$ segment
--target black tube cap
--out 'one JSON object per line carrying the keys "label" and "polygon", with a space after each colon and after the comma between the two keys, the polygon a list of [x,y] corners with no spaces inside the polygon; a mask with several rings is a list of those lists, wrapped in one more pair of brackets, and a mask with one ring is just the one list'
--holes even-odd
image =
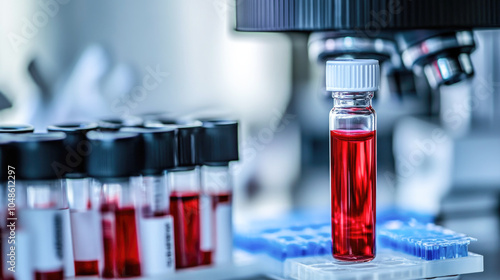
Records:
{"label": "black tube cap", "polygon": [[203,124],[201,146],[201,163],[204,165],[223,165],[227,164],[231,161],[239,160],[238,151],[238,122],[231,120],[213,120],[202,120]]}
{"label": "black tube cap", "polygon": [[146,175],[156,175],[160,174],[165,170],[174,168],[176,166],[177,156],[176,150],[177,148],[177,131],[175,126],[163,125],[150,125],[146,127],[125,127],[119,131],[136,133],[140,135],[143,143],[144,151],[143,155],[144,159],[144,164],[142,168],[141,174]]}
{"label": "black tube cap", "polygon": [[10,133],[19,134],[26,133],[30,133],[34,132],[34,127],[30,125],[20,124],[3,124],[5,125],[0,125],[0,133]]}
{"label": "black tube cap", "polygon": [[64,145],[65,133],[54,132],[52,133],[33,133],[18,135],[14,137],[9,145],[12,149],[13,164],[9,164],[15,167],[16,179],[25,180],[42,180],[59,179],[63,177],[68,170],[66,166]]}
{"label": "black tube cap", "polygon": [[141,139],[137,133],[125,132],[105,132],[91,131],[86,135],[89,140],[91,149],[87,161],[87,171],[89,176],[102,179],[109,179],[134,176],[140,174],[141,168],[143,164],[142,159],[143,150]]}
{"label": "black tube cap", "polygon": [[12,147],[8,144],[10,144],[12,138],[10,134],[0,134],[0,182],[6,182],[8,178],[8,166],[12,164],[12,162],[11,162],[14,158],[12,154]]}
{"label": "black tube cap", "polygon": [[158,123],[166,125],[174,125],[177,129],[177,153],[178,161],[177,167],[182,168],[189,168],[194,167],[201,164],[199,150],[200,149],[201,137],[202,122],[198,121],[169,119],[166,118],[162,119],[158,119],[145,124],[146,127],[157,125]]}
{"label": "black tube cap", "polygon": [[66,134],[66,138],[64,141],[65,151],[68,157],[72,157],[69,167],[71,170],[67,175],[68,177],[75,178],[79,178],[86,177],[86,164],[89,147],[89,143],[86,137],[87,132],[98,129],[98,123],[66,123],[64,124],[53,125],[46,128],[50,132],[62,132]]}

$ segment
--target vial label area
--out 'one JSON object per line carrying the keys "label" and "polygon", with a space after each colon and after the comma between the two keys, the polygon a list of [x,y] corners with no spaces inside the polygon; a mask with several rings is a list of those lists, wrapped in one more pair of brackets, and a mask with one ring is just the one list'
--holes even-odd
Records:
{"label": "vial label area", "polygon": [[[4,255],[6,255],[9,253],[3,250],[5,246],[7,249],[8,244],[7,242],[4,246],[4,240],[9,237],[3,233],[7,231],[1,227],[3,226],[0,226],[0,254],[1,252],[0,259],[0,271],[2,279],[4,279],[7,274],[6,272],[7,270],[8,269],[4,268]],[[0,215],[0,217],[4,217],[4,215]]]}
{"label": "vial label area", "polygon": [[204,265],[209,265],[212,263],[213,239],[213,230],[214,232],[213,224],[214,222],[212,204],[212,196],[203,193],[200,197],[200,211],[201,237],[200,244],[202,257],[201,264]]}
{"label": "vial label area", "polygon": [[186,268],[200,265],[202,258],[200,244],[200,198],[199,193],[189,192],[173,192],[170,197],[170,212],[173,217],[174,223],[175,253],[175,258],[176,268]]}
{"label": "vial label area", "polygon": [[168,215],[162,216],[144,217],[140,219],[141,244],[143,259],[143,271],[144,275],[160,275],[175,271],[174,235],[174,228],[172,216]]}
{"label": "vial label area", "polygon": [[216,194],[212,196],[213,208],[215,215],[215,239],[214,260],[213,260],[215,264],[227,264],[232,262],[232,242],[227,242],[233,240],[232,235],[232,214],[231,193],[223,193],[221,194]]}
{"label": "vial label area", "polygon": [[[15,255],[15,272],[9,271],[8,268],[10,265],[6,262],[4,263],[3,270],[3,274],[4,280],[29,280],[33,279],[33,271],[30,257],[32,253],[32,249],[30,245],[29,237],[27,233],[24,229],[20,228],[16,228]],[[9,248],[13,244],[8,244],[8,235],[4,232],[2,243],[3,244],[2,249],[3,250],[2,255],[6,257],[11,253]]]}
{"label": "vial label area", "polygon": [[117,277],[121,278],[137,276],[141,276],[141,262],[140,260],[135,208],[129,207],[117,209],[114,205],[104,205],[101,210],[102,218],[103,245],[104,253],[104,266],[102,276],[106,278],[113,278]]}
{"label": "vial label area", "polygon": [[[35,275],[35,279],[47,279],[56,280],[64,278],[63,267],[63,261],[64,241],[63,232],[64,224],[62,215],[64,210],[48,209],[24,209],[19,211],[19,226],[28,233],[30,248],[29,252],[32,270]],[[15,241],[20,245],[19,242]]]}
{"label": "vial label area", "polygon": [[84,276],[99,275],[99,270],[98,262],[101,249],[101,244],[99,234],[101,230],[99,222],[99,215],[98,211],[73,211],[71,214],[71,223],[75,264],[75,274],[78,276]]}
{"label": "vial label area", "polygon": [[74,277],[75,275],[74,257],[73,246],[72,235],[71,231],[70,210],[68,209],[61,209],[60,212],[61,212],[63,240],[63,257],[64,273],[64,277]]}
{"label": "vial label area", "polygon": [[371,261],[375,256],[375,217],[376,211],[375,207],[376,185],[376,131],[349,131],[331,130],[331,183],[332,221],[332,253],[334,258],[345,261]]}

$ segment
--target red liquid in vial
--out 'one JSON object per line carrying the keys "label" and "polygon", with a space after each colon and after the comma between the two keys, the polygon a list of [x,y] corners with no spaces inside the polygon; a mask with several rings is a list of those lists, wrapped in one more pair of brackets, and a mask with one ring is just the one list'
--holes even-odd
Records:
{"label": "red liquid in vial", "polygon": [[64,278],[63,271],[61,268],[61,270],[49,272],[41,272],[35,271],[35,280],[63,280]]}
{"label": "red liquid in vial", "polygon": [[231,202],[232,198],[232,194],[230,193],[222,193],[218,194],[213,194],[212,197],[213,210],[215,211],[216,209],[218,204],[228,204]]}
{"label": "red liquid in vial", "polygon": [[203,265],[211,265],[212,263],[212,251],[201,251],[201,259],[200,264]]}
{"label": "red liquid in vial", "polygon": [[175,251],[176,268],[183,268],[192,267],[200,265],[202,257],[200,247],[200,211],[199,207],[200,203],[198,193],[189,192],[172,192],[170,199],[170,212],[173,217],[174,225]]}
{"label": "red liquid in vial", "polygon": [[102,276],[106,278],[141,276],[141,271],[139,248],[136,221],[135,208],[122,208],[111,211],[114,206],[108,206],[104,205],[101,210],[103,217],[102,225],[103,229],[104,265]]}
{"label": "red liquid in vial", "polygon": [[75,275],[80,276],[87,276],[98,275],[99,271],[98,263],[98,259],[93,261],[76,261],[74,262],[75,270]]}
{"label": "red liquid in vial", "polygon": [[331,130],[331,191],[332,213],[332,253],[334,258],[345,261],[371,261],[375,256],[375,217],[376,211],[375,207],[376,191],[376,144],[375,131],[347,131]]}

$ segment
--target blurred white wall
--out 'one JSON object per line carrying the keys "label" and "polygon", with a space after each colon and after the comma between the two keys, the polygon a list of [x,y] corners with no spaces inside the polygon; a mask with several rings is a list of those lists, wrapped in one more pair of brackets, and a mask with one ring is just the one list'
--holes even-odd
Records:
{"label": "blurred white wall", "polygon": [[[270,144],[267,140],[259,141],[259,134],[271,132],[274,140],[274,130],[289,101],[291,92],[291,45],[288,37],[282,34],[242,33],[233,31],[236,0],[161,0],[141,1],[133,0],[113,1],[91,0],[24,0],[18,1],[0,0],[0,88],[14,104],[13,108],[0,113],[0,122],[30,122],[36,124],[38,130],[51,123],[94,118],[104,116],[166,111],[197,116],[213,114],[241,119],[241,137],[243,146],[252,137],[257,137],[259,147],[248,144],[242,148],[242,164],[246,166],[238,174],[241,183],[255,172],[255,165],[263,160],[261,155],[272,150],[259,148]],[[53,89],[57,103],[37,107],[40,91],[28,75],[27,66],[32,59],[36,59],[42,77]],[[123,90],[142,85],[148,76],[153,85],[138,99]],[[272,154],[294,166],[298,165],[298,153],[283,151]],[[269,182],[260,182],[266,188],[289,184],[290,176],[286,175]],[[168,74],[156,82],[151,80],[151,69]],[[93,58],[83,61],[78,59],[84,51]],[[278,194],[277,200],[289,199]],[[79,72],[69,72],[76,66]],[[254,155],[248,164],[248,156]]]}
{"label": "blurred white wall", "polygon": [[109,112],[99,112],[104,115],[120,114],[124,112],[137,113],[149,111],[192,111],[207,107],[224,109],[232,115],[246,119],[253,123],[265,123],[272,115],[272,109],[283,110],[289,98],[290,88],[290,49],[288,37],[280,34],[243,34],[232,31],[234,10],[233,1],[224,0],[142,1],[93,1],[70,0],[10,1],[2,0],[1,16],[0,65],[0,86],[15,103],[15,109],[2,114],[2,118],[22,119],[25,114],[25,105],[36,92],[33,84],[26,73],[27,64],[31,58],[37,58],[44,78],[51,83],[56,83],[74,63],[81,52],[90,44],[101,44],[111,56],[109,72],[118,64],[128,64],[135,68],[138,86],[147,73],[147,68],[158,68],[170,75],[140,101],[125,100],[117,106],[109,106]]}

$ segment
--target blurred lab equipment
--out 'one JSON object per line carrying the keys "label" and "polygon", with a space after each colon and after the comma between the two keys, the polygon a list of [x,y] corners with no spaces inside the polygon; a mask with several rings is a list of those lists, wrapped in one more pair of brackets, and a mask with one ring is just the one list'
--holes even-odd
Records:
{"label": "blurred lab equipment", "polygon": [[[301,176],[295,190],[295,206],[312,207],[318,200],[326,204],[324,188],[314,186],[325,185],[327,181],[325,156],[328,145],[323,133],[327,123],[323,120],[328,108],[319,96],[324,95],[324,63],[330,58],[372,58],[380,60],[382,76],[381,88],[374,99],[374,106],[377,110],[379,123],[377,131],[378,177],[377,199],[379,210],[396,205],[406,210],[437,217],[440,223],[453,225],[458,231],[481,227],[489,229],[489,234],[471,233],[491,241],[492,246],[481,248],[482,241],[472,245],[494,258],[498,258],[500,243],[497,236],[499,220],[498,207],[499,203],[498,152],[496,141],[500,136],[495,124],[500,120],[496,108],[500,105],[498,71],[500,35],[499,1],[384,1],[266,1],[245,0],[236,5],[236,29],[243,32],[288,32],[294,45],[293,94],[288,113],[297,113],[301,127]],[[497,267],[490,264],[490,271],[483,276],[499,273]]]}
{"label": "blurred lab equipment", "polygon": [[435,225],[426,217],[399,211],[381,212],[377,214],[377,257],[369,263],[337,261],[332,256],[332,229],[328,220],[330,213],[326,210],[302,210],[292,212],[277,219],[252,220],[253,227],[240,228],[235,236],[235,246],[254,255],[270,274],[287,279],[325,279],[338,280],[358,278],[367,279],[425,279],[430,278],[447,279],[450,275],[475,273],[483,271],[483,256],[469,252],[470,243],[477,240],[475,238]]}
{"label": "blurred lab equipment", "polygon": [[[484,79],[480,76],[472,84],[466,81],[475,76],[471,55],[477,48],[477,37],[472,29],[485,28],[498,28],[500,24],[497,1],[485,1],[480,4],[476,1],[378,1],[350,3],[346,2],[298,1],[288,4],[273,0],[268,6],[256,1],[242,1],[237,7],[236,29],[240,31],[263,31],[267,32],[300,31],[311,32],[307,44],[297,49],[296,58],[300,59],[308,50],[312,65],[317,61],[319,70],[314,67],[308,71],[295,70],[298,76],[324,80],[323,64],[327,59],[347,57],[356,58],[376,58],[382,63],[383,79],[381,89],[374,102],[379,112],[380,123],[379,132],[379,172],[380,190],[386,197],[394,188],[397,194],[393,199],[408,197],[406,189],[414,185],[424,185],[428,183],[441,190],[431,193],[435,202],[424,209],[421,205],[418,210],[439,214],[438,204],[453,184],[459,184],[449,171],[456,151],[437,155],[427,152],[410,168],[415,171],[409,176],[399,167],[403,156],[399,151],[405,149],[411,152],[415,149],[412,139],[398,137],[401,133],[395,133],[406,117],[412,117],[413,124],[422,120],[424,124],[405,128],[415,130],[423,127],[430,121],[443,129],[444,137],[452,137],[452,141],[441,144],[447,150],[453,150],[453,143],[472,137],[470,123],[479,122],[488,111],[481,112],[490,105],[486,100],[498,100],[491,92],[497,90],[494,80],[479,91],[486,91],[473,110],[467,105],[475,91],[473,87]],[[324,141],[317,124],[322,122],[317,114],[310,114],[312,105],[321,110],[323,105],[304,101],[315,98],[310,94],[295,91],[290,110],[300,113],[302,125],[307,128],[302,137],[303,151],[319,156],[303,155],[304,176],[308,176],[307,170],[320,163],[314,163],[324,151]],[[482,57],[494,55],[495,51],[488,44],[498,39],[493,31],[488,33],[479,30],[480,39],[485,40],[481,53]],[[474,128],[489,131],[498,115],[491,112],[484,122]],[[426,163],[434,160],[450,168],[430,169]],[[324,92],[323,86],[306,87],[314,92]],[[414,204],[405,204],[403,200],[396,203],[413,210]],[[475,59],[483,72],[484,62],[480,59]],[[419,169],[431,176],[420,176]],[[296,36],[297,41],[303,41],[306,37]],[[434,184],[434,178],[443,178]],[[294,88],[305,87],[299,83]],[[427,135],[427,130],[418,135]],[[307,104],[307,110],[303,108],[302,104]],[[475,172],[466,172],[471,176]],[[464,108],[456,109],[463,104]]]}

